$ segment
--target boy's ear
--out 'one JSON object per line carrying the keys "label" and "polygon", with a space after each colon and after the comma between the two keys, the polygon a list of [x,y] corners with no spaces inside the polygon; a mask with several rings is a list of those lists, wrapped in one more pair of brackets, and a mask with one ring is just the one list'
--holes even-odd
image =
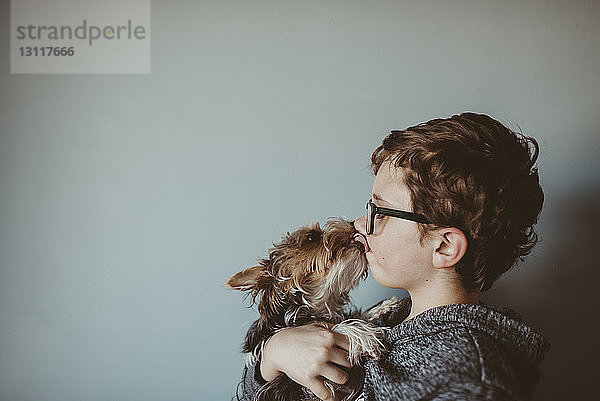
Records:
{"label": "boy's ear", "polygon": [[433,258],[433,265],[437,268],[446,268],[454,266],[460,261],[465,254],[468,246],[468,241],[465,234],[461,230],[451,227],[439,229],[438,231],[439,237],[436,237],[437,243]]}
{"label": "boy's ear", "polygon": [[262,274],[264,270],[264,267],[260,265],[256,265],[240,272],[236,274],[229,279],[225,285],[226,288],[231,289],[244,291],[253,289],[256,285],[258,279]]}

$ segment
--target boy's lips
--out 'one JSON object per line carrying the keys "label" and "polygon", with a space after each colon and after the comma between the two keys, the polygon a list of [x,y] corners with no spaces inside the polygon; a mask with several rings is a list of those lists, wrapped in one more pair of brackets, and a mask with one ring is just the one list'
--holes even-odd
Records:
{"label": "boy's lips", "polygon": [[364,249],[364,252],[367,253],[370,249],[366,238],[363,234],[359,233],[356,233],[353,238],[356,241],[362,244]]}

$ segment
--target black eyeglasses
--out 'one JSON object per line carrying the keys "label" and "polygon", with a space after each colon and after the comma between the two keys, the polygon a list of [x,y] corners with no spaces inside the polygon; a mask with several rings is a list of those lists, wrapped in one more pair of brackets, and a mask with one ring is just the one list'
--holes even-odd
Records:
{"label": "black eyeglasses", "polygon": [[375,219],[376,215],[384,215],[403,219],[425,224],[429,224],[428,220],[423,215],[411,212],[402,211],[394,209],[384,208],[376,206],[372,201],[371,198],[367,203],[366,207],[367,211],[366,231],[367,235],[371,235],[374,231],[374,227]]}

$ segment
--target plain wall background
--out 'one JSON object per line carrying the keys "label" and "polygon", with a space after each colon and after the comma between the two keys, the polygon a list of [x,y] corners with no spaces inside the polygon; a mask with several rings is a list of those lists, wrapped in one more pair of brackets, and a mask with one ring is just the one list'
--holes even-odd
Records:
{"label": "plain wall background", "polygon": [[[466,111],[484,112],[540,140],[540,171],[546,195],[545,209],[538,227],[543,240],[526,261],[500,281],[481,299],[514,307],[554,345],[542,366],[546,376],[536,392],[535,400],[593,399],[598,348],[597,335],[599,275],[594,253],[600,196],[599,185],[600,3],[590,1],[152,1],[152,63],[150,75],[9,75],[9,1],[1,1],[0,130],[0,400],[58,401],[71,400],[230,400],[242,371],[243,358],[239,350],[246,328],[257,315],[240,294],[221,287],[230,275],[256,262],[283,233],[309,222],[333,216],[359,217],[371,190],[369,155],[390,130]],[[367,306],[393,293],[369,279],[355,294],[356,304]]]}

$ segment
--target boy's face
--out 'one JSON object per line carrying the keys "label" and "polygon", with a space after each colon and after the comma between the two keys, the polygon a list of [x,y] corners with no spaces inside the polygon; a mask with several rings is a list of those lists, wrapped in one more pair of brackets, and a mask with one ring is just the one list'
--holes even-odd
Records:
{"label": "boy's face", "polygon": [[[370,269],[376,281],[387,287],[410,290],[425,284],[430,279],[433,268],[433,254],[434,248],[432,242],[425,239],[422,246],[419,239],[418,223],[389,216],[376,216],[374,230],[372,235],[366,235],[366,214],[355,221],[355,228],[367,238],[369,248],[366,255]],[[377,173],[372,190],[372,201],[377,206],[408,211],[412,211],[410,193],[403,183],[403,174],[402,170],[392,166],[389,162],[384,162]]]}

